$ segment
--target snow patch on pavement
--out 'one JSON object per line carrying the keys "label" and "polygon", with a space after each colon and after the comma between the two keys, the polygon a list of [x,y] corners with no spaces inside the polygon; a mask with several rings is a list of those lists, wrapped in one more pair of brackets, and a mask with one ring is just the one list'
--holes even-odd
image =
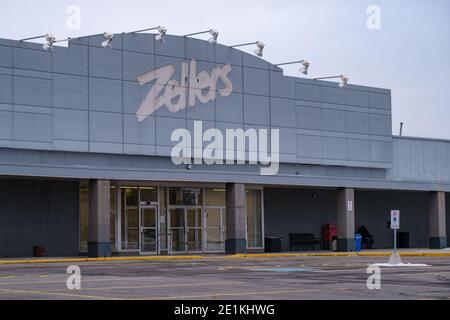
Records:
{"label": "snow patch on pavement", "polygon": [[370,266],[388,267],[431,267],[431,265],[423,264],[405,263],[394,264],[386,263],[375,263],[377,264],[373,264]]}

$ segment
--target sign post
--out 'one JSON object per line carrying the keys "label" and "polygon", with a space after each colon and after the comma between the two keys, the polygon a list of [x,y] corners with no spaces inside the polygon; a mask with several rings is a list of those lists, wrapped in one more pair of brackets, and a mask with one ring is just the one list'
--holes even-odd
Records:
{"label": "sign post", "polygon": [[401,260],[400,256],[397,251],[397,230],[400,229],[400,211],[398,210],[391,210],[391,222],[390,226],[393,231],[394,239],[394,251],[392,255],[390,256],[389,260],[389,264],[400,264]]}

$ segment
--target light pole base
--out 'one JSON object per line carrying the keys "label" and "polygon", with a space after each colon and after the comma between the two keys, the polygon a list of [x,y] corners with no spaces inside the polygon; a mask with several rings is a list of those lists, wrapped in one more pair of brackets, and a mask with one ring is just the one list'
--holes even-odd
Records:
{"label": "light pole base", "polygon": [[389,259],[388,263],[393,265],[397,265],[402,263],[401,260],[401,258],[399,254],[397,253],[393,253],[389,258]]}

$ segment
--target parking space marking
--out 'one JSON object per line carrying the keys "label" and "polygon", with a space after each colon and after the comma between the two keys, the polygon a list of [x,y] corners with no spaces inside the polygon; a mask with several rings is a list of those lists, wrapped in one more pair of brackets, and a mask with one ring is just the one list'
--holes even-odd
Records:
{"label": "parking space marking", "polygon": [[[202,283],[182,284],[176,284],[158,285],[154,285],[132,286],[126,286],[106,287],[102,287],[82,288],[79,290],[83,291],[87,290],[88,291],[115,290],[139,289],[154,288],[170,288],[185,287],[208,286],[232,285],[237,284],[247,284],[246,282],[234,281],[227,281],[225,282],[206,282]],[[63,290],[46,290],[52,292],[58,292]]]}
{"label": "parking space marking", "polygon": [[[9,281],[0,281],[0,285],[37,285],[54,284],[65,283],[67,279],[66,276],[59,281],[28,281],[13,281],[15,282]],[[86,282],[100,282],[119,281],[142,281],[142,278],[111,278],[113,279],[107,278],[109,279],[84,279],[81,281]]]}
{"label": "parking space marking", "polygon": [[83,298],[87,299],[104,300],[125,300],[121,298],[111,297],[105,297],[101,296],[85,295],[75,294],[61,293],[45,291],[27,290],[22,290],[4,289],[0,289],[0,293],[17,294],[25,294],[42,295],[46,295],[64,297]]}
{"label": "parking space marking", "polygon": [[169,299],[171,300],[199,298],[209,298],[229,296],[237,296],[260,295],[272,295],[277,294],[298,293],[305,292],[322,291],[319,289],[300,289],[298,290],[275,291],[246,292],[223,293],[215,293],[199,295],[172,296],[160,297],[155,297],[144,299],[145,300],[164,300]]}

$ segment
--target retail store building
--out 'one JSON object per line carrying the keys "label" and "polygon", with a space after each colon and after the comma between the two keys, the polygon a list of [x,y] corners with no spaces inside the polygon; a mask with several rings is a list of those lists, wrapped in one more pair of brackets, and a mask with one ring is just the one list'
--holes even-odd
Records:
{"label": "retail store building", "polygon": [[[375,248],[386,248],[392,246],[392,232],[387,226],[390,209],[401,209],[401,231],[408,232],[411,247],[443,248],[449,245],[447,241],[450,195],[450,141],[392,136],[390,90],[350,84],[343,89],[333,82],[284,76],[282,69],[262,59],[233,48],[196,39],[167,35],[164,44],[155,40],[152,34],[114,34],[111,50],[102,47],[102,35],[71,40],[68,47],[55,47],[52,52],[45,51],[40,44],[0,39],[0,257],[32,256],[34,246],[42,246],[48,256],[106,256],[117,254],[237,253],[264,251],[264,237],[282,237],[283,250],[289,250],[289,234],[309,233],[319,237],[325,224],[337,223],[337,250],[354,251],[354,234],[358,226],[366,225],[375,238]],[[273,175],[262,175],[260,164],[175,164],[171,156],[175,142],[171,140],[174,130],[184,128],[192,132],[199,121],[204,129],[279,129],[279,172]]]}

